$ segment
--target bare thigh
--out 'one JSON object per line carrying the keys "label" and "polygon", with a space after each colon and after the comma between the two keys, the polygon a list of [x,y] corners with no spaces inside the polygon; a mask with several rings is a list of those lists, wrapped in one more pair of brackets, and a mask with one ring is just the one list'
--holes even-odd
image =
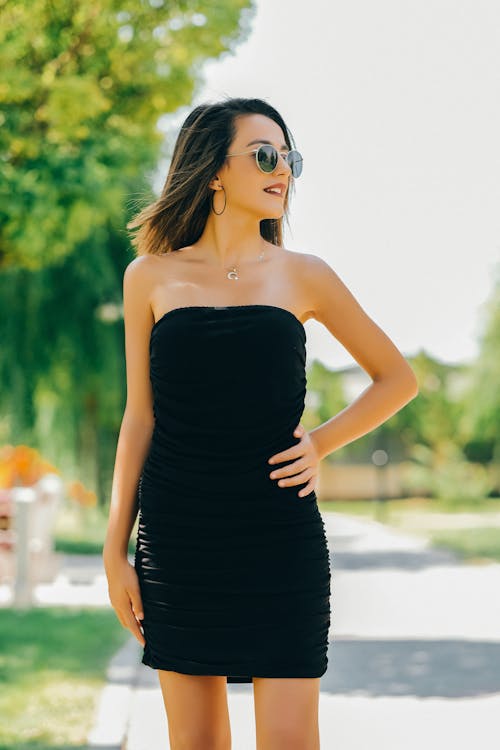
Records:
{"label": "bare thigh", "polygon": [[257,750],[319,750],[320,744],[318,715],[320,678],[261,678],[253,677],[254,693],[254,704],[256,728]]}
{"label": "bare thigh", "polygon": [[158,670],[158,674],[167,716],[169,737],[171,750],[231,750],[231,736],[227,696],[227,678],[223,676],[205,676],[184,674],[168,670]]}

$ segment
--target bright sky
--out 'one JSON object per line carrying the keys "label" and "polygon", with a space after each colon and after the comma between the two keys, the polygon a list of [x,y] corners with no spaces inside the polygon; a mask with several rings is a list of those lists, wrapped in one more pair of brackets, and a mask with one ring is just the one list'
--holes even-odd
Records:
{"label": "bright sky", "polygon": [[[378,0],[355,0],[341,3],[337,0],[258,0],[249,38],[229,54],[204,67],[205,82],[190,106],[177,113],[175,120],[180,124],[189,110],[202,101],[215,101],[226,95],[263,97],[282,114],[304,158],[303,173],[297,181],[290,212],[291,232],[286,228],[285,247],[321,256],[331,265],[375,322],[386,332],[406,357],[422,348],[445,363],[472,361],[477,354],[482,305],[491,293],[500,255],[500,4],[495,0]],[[355,362],[351,355],[320,323],[306,322],[308,361],[316,357],[335,369]]]}

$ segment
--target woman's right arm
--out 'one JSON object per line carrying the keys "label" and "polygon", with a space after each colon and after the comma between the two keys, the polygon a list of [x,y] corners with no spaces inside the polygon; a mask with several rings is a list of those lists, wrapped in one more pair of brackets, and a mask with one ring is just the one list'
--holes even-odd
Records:
{"label": "woman's right arm", "polygon": [[130,629],[143,646],[144,639],[137,622],[143,615],[139,585],[135,569],[127,560],[129,538],[138,513],[137,492],[139,479],[150,444],[154,423],[151,386],[149,372],[149,339],[154,318],[149,301],[152,278],[150,260],[147,256],[138,256],[126,267],[123,279],[123,292],[127,393],[126,405],[118,438],[112,485],[108,524],[102,555],[107,578],[110,600],[122,625]]}

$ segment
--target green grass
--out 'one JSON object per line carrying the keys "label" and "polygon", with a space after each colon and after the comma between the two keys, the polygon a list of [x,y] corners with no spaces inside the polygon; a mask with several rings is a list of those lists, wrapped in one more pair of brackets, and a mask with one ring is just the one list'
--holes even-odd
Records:
{"label": "green grass", "polygon": [[[392,512],[417,511],[424,513],[459,513],[466,512],[471,513],[500,512],[500,497],[488,498],[480,498],[476,500],[451,503],[432,498],[415,497],[416,498],[390,499],[383,501],[382,505],[388,512],[389,519]],[[377,513],[377,503],[372,500],[324,501],[319,496],[319,506],[321,510],[338,512],[375,518]]]}
{"label": "green grass", "polygon": [[464,560],[471,562],[485,562],[493,560],[500,561],[500,527],[477,527],[477,528],[450,530],[429,533],[432,544],[449,549],[457,554]]}
{"label": "green grass", "polygon": [[[72,554],[101,554],[106,532],[108,512],[96,507],[89,507],[85,508],[73,503],[66,502],[57,517],[54,536],[54,551]],[[134,554],[137,521],[134,527],[128,547],[129,554]]]}
{"label": "green grass", "polygon": [[92,608],[36,607],[29,610],[0,609],[0,705],[0,750],[45,750],[86,747],[86,737],[92,725],[100,690],[104,683],[107,663],[112,656],[131,635],[118,621],[114,611]]}
{"label": "green grass", "polygon": [[[443,502],[438,499],[418,498],[388,500],[378,504],[372,501],[364,501],[324,502],[319,505],[321,511],[334,511],[374,520],[379,520],[399,530],[429,539],[431,545],[447,549],[457,554],[463,561],[480,563],[485,562],[500,561],[500,526],[488,525],[488,513],[500,513],[500,498],[496,497],[464,502]],[[465,528],[452,528],[453,522],[461,513],[473,514],[479,518],[484,516],[484,525]],[[438,514],[448,514],[451,528],[433,529],[432,516]]]}

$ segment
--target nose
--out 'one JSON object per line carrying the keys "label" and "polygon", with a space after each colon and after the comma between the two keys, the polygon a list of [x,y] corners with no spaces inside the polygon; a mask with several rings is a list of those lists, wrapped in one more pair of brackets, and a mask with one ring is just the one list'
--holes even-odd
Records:
{"label": "nose", "polygon": [[288,172],[289,177],[291,174],[291,169],[290,165],[287,160],[283,154],[279,153],[279,157],[276,169],[280,171],[278,172],[282,175],[283,171],[282,165],[284,164],[285,168],[285,172]]}

